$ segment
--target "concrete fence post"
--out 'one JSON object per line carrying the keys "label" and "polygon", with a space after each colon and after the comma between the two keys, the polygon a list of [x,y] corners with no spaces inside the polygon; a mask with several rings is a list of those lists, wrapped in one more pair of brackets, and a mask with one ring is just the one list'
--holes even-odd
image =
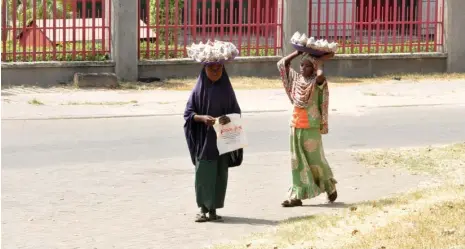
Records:
{"label": "concrete fence post", "polygon": [[286,55],[294,51],[294,48],[290,44],[290,40],[294,33],[297,31],[301,33],[306,33],[308,36],[308,30],[309,10],[308,6],[309,4],[309,0],[284,0],[283,12],[283,54]]}
{"label": "concrete fence post", "polygon": [[112,9],[111,13],[112,27],[111,33],[112,39],[111,45],[112,49],[111,53],[111,57],[115,64],[115,73],[118,79],[122,81],[137,81],[138,77],[138,57],[137,53],[138,49],[138,4],[134,4],[138,1],[120,0],[112,0]]}
{"label": "concrete fence post", "polygon": [[463,32],[463,28],[465,23],[465,0],[445,0],[445,11],[444,15],[445,37],[446,52],[448,53],[447,66],[447,71],[452,73],[459,72],[465,72],[465,32]]}

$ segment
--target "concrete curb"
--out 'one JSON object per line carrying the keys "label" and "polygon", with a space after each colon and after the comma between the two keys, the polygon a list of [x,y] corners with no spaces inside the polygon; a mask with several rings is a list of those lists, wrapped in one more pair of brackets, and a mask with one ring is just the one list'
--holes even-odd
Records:
{"label": "concrete curb", "polygon": [[[156,117],[164,117],[181,116],[184,114],[180,112],[174,113],[164,113],[142,114],[132,114],[110,115],[69,115],[45,117],[16,118],[6,117],[2,117],[1,121],[15,121],[38,120],[70,120],[77,119],[75,120],[84,119],[103,119],[126,118],[133,118]],[[358,113],[362,113],[364,109],[366,111],[373,110],[379,108],[398,108],[421,107],[426,107],[449,106],[465,106],[465,103],[447,103],[441,104],[435,103],[437,104],[409,104],[389,105],[371,106],[363,107],[359,106],[354,110]],[[255,110],[243,111],[243,114],[270,113],[276,113],[289,112],[289,109],[278,109],[274,110]],[[330,111],[330,112],[335,112],[342,115],[350,113],[354,114],[353,109],[351,112],[343,111]]]}
{"label": "concrete curb", "polygon": [[[184,113],[156,113],[154,114],[141,114],[127,115],[123,114],[119,115],[97,115],[91,116],[93,115],[85,116],[61,116],[55,117],[33,118],[35,117],[29,118],[3,118],[2,116],[2,121],[14,121],[37,120],[61,120],[84,119],[94,119],[125,118],[129,118],[152,117],[163,117],[178,116],[182,116]],[[275,113],[286,112],[290,110],[266,110],[248,111],[244,111],[243,114],[266,113]]]}

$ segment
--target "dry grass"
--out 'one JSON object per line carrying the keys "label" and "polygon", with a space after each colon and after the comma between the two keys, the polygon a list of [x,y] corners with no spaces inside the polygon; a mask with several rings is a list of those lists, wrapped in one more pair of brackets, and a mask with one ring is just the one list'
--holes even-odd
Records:
{"label": "dry grass", "polygon": [[465,200],[463,194],[456,199],[442,201],[437,203],[429,203],[423,206],[418,210],[411,209],[402,211],[410,211],[398,219],[401,222],[391,222],[387,225],[367,234],[361,236],[352,243],[344,245],[344,248],[352,249],[365,248],[458,248],[458,246],[465,247],[465,227],[463,223],[463,218],[465,214]]}
{"label": "dry grass", "polygon": [[365,152],[360,152],[356,154],[356,159],[368,166],[375,167],[404,168],[416,173],[427,173],[447,177],[460,175],[460,171],[464,172],[465,164],[465,143],[461,143],[459,144],[437,147],[420,148],[412,149],[384,150],[377,150]]}
{"label": "dry grass", "polygon": [[44,103],[40,101],[35,98],[33,99],[29,101],[28,100],[28,104],[39,106],[40,105],[44,105]]}
{"label": "dry grass", "polygon": [[[437,74],[414,74],[392,75],[379,77],[359,78],[337,77],[327,77],[331,87],[336,87],[356,85],[379,83],[390,81],[395,78],[400,78],[400,82],[407,80],[411,81],[434,80],[450,80],[465,79],[465,74],[459,73],[449,74],[439,73]],[[158,83],[121,83],[120,89],[145,90],[157,89],[162,90],[191,90],[197,81],[193,76],[192,78],[179,78],[167,79],[166,81]],[[283,87],[279,77],[270,78],[248,77],[231,77],[231,81],[235,89],[274,89]]]}
{"label": "dry grass", "polygon": [[404,167],[412,171],[431,173],[441,177],[450,177],[448,170],[454,169],[455,179],[461,182],[450,182],[438,187],[419,190],[390,198],[356,204],[348,208],[332,213],[294,219],[282,223],[272,231],[251,236],[238,243],[218,245],[214,249],[227,249],[250,248],[258,249],[279,248],[305,249],[314,248],[346,248],[350,249],[397,248],[465,248],[465,227],[463,220],[465,213],[465,187],[461,178],[465,171],[465,144],[454,145],[431,148],[362,152],[356,156],[364,162],[372,166],[389,167]]}
{"label": "dry grass", "polygon": [[135,100],[131,100],[133,101],[121,102],[123,101],[105,102],[70,102],[60,105],[121,105],[136,104],[139,102]]}

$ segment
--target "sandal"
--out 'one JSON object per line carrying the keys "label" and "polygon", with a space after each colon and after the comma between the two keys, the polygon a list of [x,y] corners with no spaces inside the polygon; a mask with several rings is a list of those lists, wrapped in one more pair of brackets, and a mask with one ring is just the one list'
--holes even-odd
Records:
{"label": "sandal", "polygon": [[196,217],[195,222],[199,223],[208,222],[209,220],[209,219],[206,215],[206,213],[200,213],[196,215]]}
{"label": "sandal", "polygon": [[337,198],[338,197],[337,192],[338,191],[334,191],[332,194],[328,195],[328,199],[330,203],[334,203],[334,202]]}
{"label": "sandal", "polygon": [[291,199],[293,200],[288,200],[284,201],[281,205],[284,207],[294,207],[301,206],[303,205],[301,200],[297,199]]}
{"label": "sandal", "polygon": [[217,211],[213,211],[209,212],[209,221],[216,222],[222,222],[223,220],[222,216],[217,215],[216,212]]}

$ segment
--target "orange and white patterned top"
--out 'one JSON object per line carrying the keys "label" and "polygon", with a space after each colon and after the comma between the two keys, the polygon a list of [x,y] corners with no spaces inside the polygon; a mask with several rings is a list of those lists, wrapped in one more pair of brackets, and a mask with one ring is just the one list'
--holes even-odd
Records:
{"label": "orange and white patterned top", "polygon": [[[327,81],[320,85],[316,84],[316,77],[308,78],[303,77],[300,73],[298,73],[293,69],[285,65],[285,59],[283,58],[277,64],[282,80],[284,88],[291,102],[294,106],[293,114],[290,125],[296,128],[306,129],[311,128],[316,128],[320,129],[321,134],[328,134],[328,119],[329,93]],[[302,104],[302,99],[304,99],[306,103]]]}

